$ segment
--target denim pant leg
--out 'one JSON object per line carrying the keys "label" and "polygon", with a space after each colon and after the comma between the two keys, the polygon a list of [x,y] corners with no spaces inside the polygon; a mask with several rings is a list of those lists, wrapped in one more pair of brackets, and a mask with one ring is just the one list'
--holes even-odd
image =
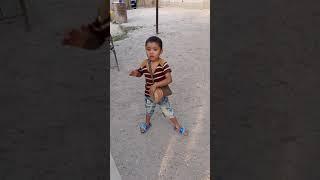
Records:
{"label": "denim pant leg", "polygon": [[154,110],[156,106],[156,104],[152,102],[152,99],[151,101],[150,97],[145,96],[145,103],[146,115],[149,115],[150,117],[154,114]]}
{"label": "denim pant leg", "polygon": [[159,104],[163,114],[168,118],[170,118],[170,119],[175,117],[175,115],[172,107],[167,96],[163,97],[163,98]]}

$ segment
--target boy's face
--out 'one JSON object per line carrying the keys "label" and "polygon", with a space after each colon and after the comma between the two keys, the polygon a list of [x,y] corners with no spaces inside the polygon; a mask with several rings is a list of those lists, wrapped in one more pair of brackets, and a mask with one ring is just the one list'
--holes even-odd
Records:
{"label": "boy's face", "polygon": [[155,42],[148,42],[146,46],[145,47],[148,58],[152,61],[157,60],[162,52],[162,50],[159,45]]}

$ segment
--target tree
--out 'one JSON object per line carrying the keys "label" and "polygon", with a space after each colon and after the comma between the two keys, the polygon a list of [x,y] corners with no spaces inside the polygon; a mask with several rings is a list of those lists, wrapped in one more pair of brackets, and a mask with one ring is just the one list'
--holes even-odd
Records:
{"label": "tree", "polygon": [[137,0],[137,6],[140,7],[155,7],[156,5],[156,0]]}
{"label": "tree", "polygon": [[131,0],[127,0],[125,1],[126,3],[127,9],[131,9]]}

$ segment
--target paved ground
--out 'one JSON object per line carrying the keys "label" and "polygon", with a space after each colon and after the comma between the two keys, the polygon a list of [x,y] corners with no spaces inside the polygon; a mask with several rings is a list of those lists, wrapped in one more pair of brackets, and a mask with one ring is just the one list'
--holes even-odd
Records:
{"label": "paved ground", "polygon": [[[140,28],[136,30],[129,32],[128,37],[115,43],[120,66],[120,73],[115,68],[111,70],[111,123],[111,152],[118,167],[122,178],[127,180],[156,179],[175,179],[180,180],[209,179],[210,175],[209,128],[210,119],[209,104],[209,75],[210,69],[209,50],[210,46],[209,39],[210,26],[209,21],[210,10],[198,10],[170,8],[159,8],[159,36],[164,42],[164,53],[162,57],[168,60],[169,64],[172,68],[173,83],[171,86],[174,93],[170,100],[182,125],[190,129],[190,137],[182,137],[176,134],[169,123],[160,113],[158,107],[153,119],[153,126],[147,134],[141,135],[137,126],[139,122],[144,121],[145,114],[143,94],[144,90],[144,80],[128,76],[129,70],[137,68],[141,60],[145,58],[144,42],[150,36],[155,34],[155,8],[147,8],[128,11],[128,23],[122,25],[126,27],[134,26]],[[111,64],[114,64],[114,59],[111,59]]]}
{"label": "paved ground", "polygon": [[121,177],[119,173],[118,168],[117,168],[113,158],[110,152],[110,180],[121,180]]}

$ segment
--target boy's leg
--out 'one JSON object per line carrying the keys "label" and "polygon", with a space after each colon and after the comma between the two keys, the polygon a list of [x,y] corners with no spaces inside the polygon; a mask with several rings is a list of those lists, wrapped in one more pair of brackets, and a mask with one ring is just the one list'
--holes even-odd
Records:
{"label": "boy's leg", "polygon": [[149,125],[151,121],[151,118],[154,112],[154,110],[156,106],[156,104],[152,102],[149,98],[145,96],[145,100],[146,116],[146,124],[148,124]]}
{"label": "boy's leg", "polygon": [[146,124],[148,124],[149,125],[151,121],[151,116],[148,114],[146,114]]}
{"label": "boy's leg", "polygon": [[168,97],[164,97],[162,101],[160,103],[160,107],[163,113],[166,117],[170,119],[171,122],[175,128],[175,129],[179,130],[181,127],[181,126],[178,121],[174,114],[173,108],[172,107],[168,99]]}

